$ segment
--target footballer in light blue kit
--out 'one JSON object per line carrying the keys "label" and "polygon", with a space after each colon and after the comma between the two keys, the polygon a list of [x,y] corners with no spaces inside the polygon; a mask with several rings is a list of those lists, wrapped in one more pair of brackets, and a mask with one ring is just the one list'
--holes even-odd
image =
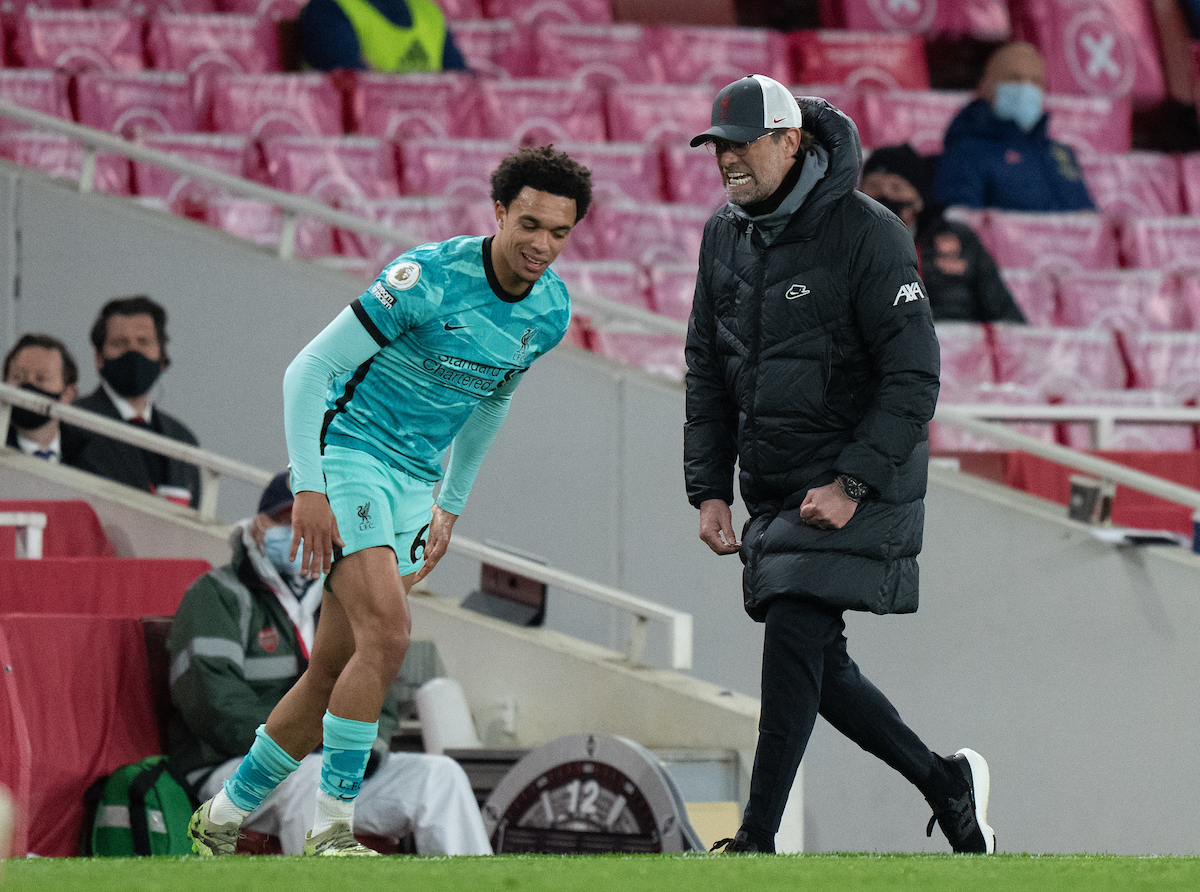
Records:
{"label": "footballer in light blue kit", "polygon": [[[443,556],[482,461],[506,416],[515,387],[534,360],[555,346],[566,333],[571,310],[565,285],[549,267],[592,200],[589,171],[550,147],[526,148],[507,157],[491,175],[498,232],[489,238],[459,237],[414,248],[386,266],[374,283],[300,352],[284,376],[285,424],[294,501],[292,553],[299,574],[315,578],[327,572],[321,618],[306,671],[270,715],[235,775],[194,814],[188,829],[197,855],[233,854],[242,820],[319,744],[324,747],[314,823],[303,853],[320,856],[373,855],[352,836],[354,803],[375,738],[381,705],[407,651],[411,626],[406,594]],[[440,466],[450,451],[444,479]]]}

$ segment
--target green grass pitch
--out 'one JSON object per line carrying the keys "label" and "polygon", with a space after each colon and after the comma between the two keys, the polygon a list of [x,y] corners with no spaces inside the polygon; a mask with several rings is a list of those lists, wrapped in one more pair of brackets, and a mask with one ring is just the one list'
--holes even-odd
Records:
{"label": "green grass pitch", "polygon": [[906,890],[917,892],[1022,892],[1026,890],[1086,890],[1090,892],[1169,892],[1200,889],[1200,858],[1164,857],[999,855],[995,856],[826,854],[791,856],[650,855],[646,856],[505,856],[466,858],[387,857],[376,859],[310,859],[277,857],[101,859],[48,859],[8,860],[3,869],[2,892],[318,892],[357,889],[415,892],[608,892],[723,892],[745,889],[755,892],[862,892]]}

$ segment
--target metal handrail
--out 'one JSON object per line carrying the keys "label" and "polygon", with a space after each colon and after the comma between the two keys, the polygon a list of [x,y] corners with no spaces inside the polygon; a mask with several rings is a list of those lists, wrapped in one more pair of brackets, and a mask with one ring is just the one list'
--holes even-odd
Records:
{"label": "metal handrail", "polygon": [[1090,425],[1090,449],[1111,449],[1117,422],[1156,424],[1183,423],[1200,424],[1200,407],[1132,407],[1110,406],[965,404],[947,404],[941,407],[954,414],[971,416],[978,419],[1029,422],[1084,422]]}

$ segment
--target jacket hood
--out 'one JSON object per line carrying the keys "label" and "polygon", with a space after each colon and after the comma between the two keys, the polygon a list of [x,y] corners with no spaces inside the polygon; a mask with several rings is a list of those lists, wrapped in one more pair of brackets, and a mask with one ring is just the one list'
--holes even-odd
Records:
{"label": "jacket hood", "polygon": [[943,143],[947,147],[960,140],[973,138],[989,141],[1012,142],[1023,140],[1045,140],[1048,116],[1045,112],[1030,131],[1024,131],[1014,122],[996,116],[990,103],[985,98],[977,98],[964,107],[955,117],[947,129]]}

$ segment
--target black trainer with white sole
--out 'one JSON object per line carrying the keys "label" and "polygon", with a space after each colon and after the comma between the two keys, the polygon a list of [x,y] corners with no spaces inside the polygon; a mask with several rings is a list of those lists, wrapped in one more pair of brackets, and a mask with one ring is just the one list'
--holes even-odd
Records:
{"label": "black trainer with white sole", "polygon": [[934,813],[927,827],[927,836],[931,836],[935,822],[939,825],[956,853],[994,854],[995,850],[995,833],[987,822],[987,811],[990,788],[990,776],[986,760],[974,750],[964,748],[945,761],[950,772],[955,775],[955,780],[961,779],[960,790],[941,803],[934,805]]}

